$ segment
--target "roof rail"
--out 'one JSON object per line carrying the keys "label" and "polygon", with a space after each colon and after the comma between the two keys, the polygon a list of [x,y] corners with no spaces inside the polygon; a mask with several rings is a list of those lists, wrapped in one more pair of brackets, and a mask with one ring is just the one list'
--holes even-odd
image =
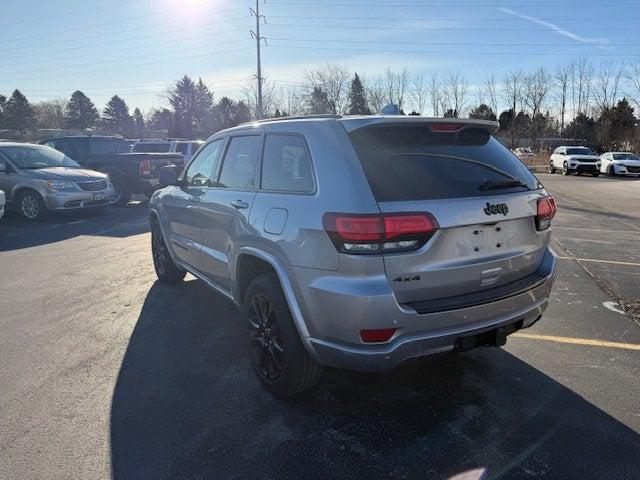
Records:
{"label": "roof rail", "polygon": [[242,125],[245,125],[257,123],[263,123],[273,121],[303,120],[306,119],[338,119],[343,117],[341,115],[333,114],[316,114],[314,115],[288,116],[284,117],[275,117],[251,121],[243,123]]}

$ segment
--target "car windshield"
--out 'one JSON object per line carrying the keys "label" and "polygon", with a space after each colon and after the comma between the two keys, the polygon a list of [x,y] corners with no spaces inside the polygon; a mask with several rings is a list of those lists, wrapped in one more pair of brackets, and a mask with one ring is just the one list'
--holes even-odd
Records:
{"label": "car windshield", "polygon": [[633,154],[629,153],[621,153],[617,154],[613,154],[614,161],[615,160],[639,160],[639,157]]}
{"label": "car windshield", "polygon": [[592,151],[590,149],[586,148],[567,148],[567,155],[593,155]]}
{"label": "car windshield", "polygon": [[17,168],[24,169],[37,169],[55,167],[60,167],[79,168],[80,165],[62,153],[50,147],[30,145],[31,146],[9,146],[0,148],[0,152],[10,159]]}

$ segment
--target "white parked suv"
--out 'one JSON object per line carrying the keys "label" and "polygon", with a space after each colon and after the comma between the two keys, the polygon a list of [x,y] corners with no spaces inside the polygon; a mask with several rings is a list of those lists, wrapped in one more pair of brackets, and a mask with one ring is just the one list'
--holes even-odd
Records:
{"label": "white parked suv", "polygon": [[610,176],[623,175],[640,175],[640,158],[635,154],[627,152],[607,152],[600,156],[601,161],[600,172],[609,174]]}
{"label": "white parked suv", "polygon": [[162,139],[142,139],[133,143],[131,147],[131,152],[135,153],[139,152],[152,153],[180,153],[184,156],[185,164],[188,163],[198,150],[204,143],[203,141],[176,140]]}
{"label": "white parked suv", "polygon": [[595,177],[599,176],[600,172],[600,157],[593,153],[589,148],[582,146],[561,146],[556,148],[550,158],[549,165],[549,173],[554,173],[558,170],[567,175],[574,173],[580,174],[584,172],[590,173]]}

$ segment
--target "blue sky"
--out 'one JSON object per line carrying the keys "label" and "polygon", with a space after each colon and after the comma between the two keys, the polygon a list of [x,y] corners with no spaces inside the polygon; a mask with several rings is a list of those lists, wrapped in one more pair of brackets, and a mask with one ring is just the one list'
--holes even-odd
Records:
{"label": "blue sky", "polygon": [[[386,67],[406,67],[412,72],[422,73],[462,71],[471,85],[480,85],[484,77],[492,72],[500,79],[511,68],[532,69],[540,65],[552,69],[555,64],[582,55],[597,63],[601,61],[636,60],[640,57],[640,0],[522,0],[516,1],[482,0],[281,0],[269,0],[260,7],[267,20],[261,31],[269,43],[263,50],[263,66],[266,77],[282,85],[301,81],[304,69],[326,61],[341,62],[366,77],[378,74]],[[169,84],[184,74],[202,78],[213,88],[215,96],[241,97],[240,90],[255,69],[255,44],[248,36],[256,21],[248,15],[252,0],[99,0],[91,3],[84,0],[2,0],[4,14],[0,20],[0,93],[7,95],[17,87],[33,102],[53,98],[68,98],[74,89],[84,90],[100,108],[114,93],[123,97],[132,108],[137,106],[146,111],[163,103],[159,96]]]}

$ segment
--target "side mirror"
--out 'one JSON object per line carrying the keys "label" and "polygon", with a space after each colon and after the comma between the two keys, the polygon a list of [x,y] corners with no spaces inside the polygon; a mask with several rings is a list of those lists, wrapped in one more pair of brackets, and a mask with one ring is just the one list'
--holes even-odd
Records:
{"label": "side mirror", "polygon": [[178,178],[180,174],[181,170],[177,165],[168,165],[161,168],[159,174],[159,182],[162,187],[169,186],[181,186],[181,183]]}

